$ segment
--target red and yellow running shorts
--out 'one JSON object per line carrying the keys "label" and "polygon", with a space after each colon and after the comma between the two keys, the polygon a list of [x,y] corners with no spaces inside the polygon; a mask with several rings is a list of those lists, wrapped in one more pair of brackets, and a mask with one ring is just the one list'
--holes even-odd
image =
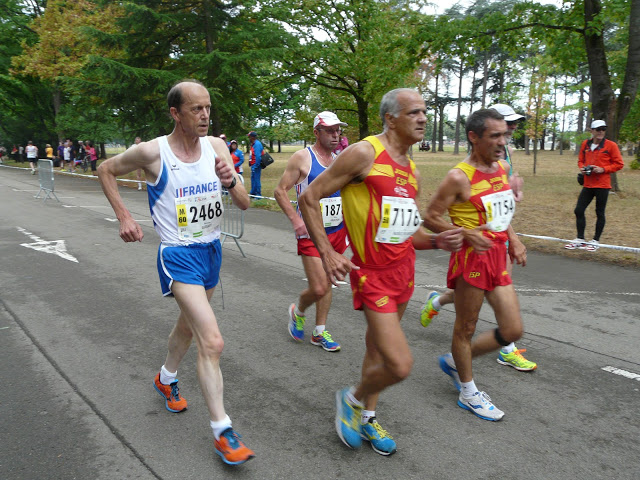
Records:
{"label": "red and yellow running shorts", "polygon": [[[337,231],[327,235],[330,241],[334,250],[338,253],[343,254],[349,245],[346,230],[344,227]],[[313,257],[318,257],[320,256],[313,242],[310,238],[297,239],[298,251],[298,255],[303,255]]]}
{"label": "red and yellow running shorts", "polygon": [[390,265],[374,266],[361,265],[359,270],[351,270],[350,276],[353,298],[354,310],[363,310],[364,306],[374,311],[382,313],[392,313],[398,311],[398,305],[408,302],[413,294],[414,288],[415,264],[415,252],[412,248],[409,253],[399,261]]}
{"label": "red and yellow running shorts", "polygon": [[461,276],[468,284],[486,291],[492,291],[495,287],[509,285],[513,282],[506,269],[507,248],[504,241],[495,241],[492,246],[488,251],[481,253],[477,253],[472,247],[465,243],[460,251],[451,254],[447,279],[447,287],[451,289],[455,288],[457,279]]}

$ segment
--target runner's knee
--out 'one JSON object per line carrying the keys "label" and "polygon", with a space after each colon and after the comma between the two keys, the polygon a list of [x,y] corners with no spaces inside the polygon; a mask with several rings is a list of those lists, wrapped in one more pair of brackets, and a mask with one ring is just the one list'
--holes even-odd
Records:
{"label": "runner's knee", "polygon": [[199,348],[200,354],[207,357],[211,357],[218,358],[222,353],[224,346],[224,341],[221,335],[213,335],[208,338],[204,338],[200,340],[199,344]]}
{"label": "runner's knee", "polygon": [[400,381],[406,379],[409,375],[412,369],[414,363],[413,358],[410,353],[407,357],[393,362],[391,364],[387,364],[387,367],[390,373]]}
{"label": "runner's knee", "polygon": [[498,328],[494,329],[494,335],[497,342],[502,346],[506,346],[513,342],[519,340],[522,336],[523,332],[522,325],[521,324],[517,325],[513,325],[505,326]]}

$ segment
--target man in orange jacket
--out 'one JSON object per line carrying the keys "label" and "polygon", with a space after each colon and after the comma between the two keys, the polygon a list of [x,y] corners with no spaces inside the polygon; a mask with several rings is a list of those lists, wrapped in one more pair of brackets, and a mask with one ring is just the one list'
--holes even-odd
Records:
{"label": "man in orange jacket", "polygon": [[[574,212],[576,216],[577,238],[564,247],[571,250],[578,248],[593,252],[599,248],[599,240],[605,225],[605,211],[611,185],[610,174],[624,168],[624,163],[620,151],[616,143],[605,138],[606,124],[604,120],[594,120],[591,125],[592,138],[584,141],[581,146],[579,155],[578,166],[583,174],[584,182]],[[586,221],[584,212],[594,198],[596,199],[596,225],[594,239],[586,243],[584,235]]]}

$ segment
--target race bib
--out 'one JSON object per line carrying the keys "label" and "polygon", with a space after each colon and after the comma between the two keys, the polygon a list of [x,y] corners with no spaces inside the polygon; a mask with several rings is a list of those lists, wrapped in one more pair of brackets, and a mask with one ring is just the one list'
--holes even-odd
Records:
{"label": "race bib", "polygon": [[490,230],[496,232],[506,231],[509,226],[515,211],[515,202],[512,190],[506,190],[483,196],[482,200],[486,213],[486,220]]}
{"label": "race bib", "polygon": [[205,236],[211,233],[220,225],[224,209],[220,193],[219,191],[214,194],[189,196],[175,199],[178,229],[178,235],[180,240],[192,239]]}
{"label": "race bib", "polygon": [[323,224],[325,228],[338,226],[343,221],[342,210],[342,201],[341,197],[330,197],[320,199],[320,208],[321,206]]}
{"label": "race bib", "polygon": [[382,198],[380,223],[376,234],[375,241],[381,243],[399,244],[407,240],[418,230],[422,223],[418,208],[413,198],[408,198],[388,196],[383,196]]}

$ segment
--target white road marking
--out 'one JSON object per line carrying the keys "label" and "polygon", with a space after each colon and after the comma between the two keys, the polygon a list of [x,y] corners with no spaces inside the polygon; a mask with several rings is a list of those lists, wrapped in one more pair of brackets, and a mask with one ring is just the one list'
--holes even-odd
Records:
{"label": "white road marking", "polygon": [[[151,219],[134,219],[134,221],[139,222],[149,222],[153,220]],[[112,218],[106,217],[105,220],[108,221],[112,222],[116,222],[119,221],[115,218]]]}
{"label": "white road marking", "polygon": [[[573,294],[613,295],[634,296],[640,296],[640,292],[601,292],[589,291],[573,290],[551,289],[546,289],[524,288],[517,287],[516,292],[550,293]],[[422,285],[415,285],[416,288],[427,288],[440,291],[444,291],[448,288],[443,285],[432,285],[424,284]]]}
{"label": "white road marking", "polygon": [[606,367],[602,367],[602,370],[621,376],[631,379],[635,380],[640,381],[640,374],[635,373],[631,372],[611,366],[604,366]]}
{"label": "white road marking", "polygon": [[79,263],[77,259],[66,251],[65,240],[46,241],[20,227],[15,227],[22,233],[23,233],[33,240],[36,243],[23,243],[19,245],[46,253],[50,253],[59,256],[64,259],[77,263]]}

